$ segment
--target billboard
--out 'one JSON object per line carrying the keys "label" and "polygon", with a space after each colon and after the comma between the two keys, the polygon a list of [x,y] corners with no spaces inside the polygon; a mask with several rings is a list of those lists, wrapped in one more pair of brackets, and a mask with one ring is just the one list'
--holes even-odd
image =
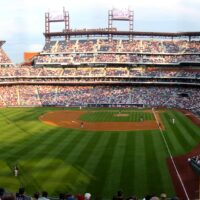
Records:
{"label": "billboard", "polygon": [[50,15],[49,16],[50,20],[64,20],[64,10],[63,12],[59,10],[53,9],[55,10],[51,10],[49,11]]}
{"label": "billboard", "polygon": [[115,20],[129,20],[130,13],[129,9],[114,9],[116,8],[112,9],[112,19]]}

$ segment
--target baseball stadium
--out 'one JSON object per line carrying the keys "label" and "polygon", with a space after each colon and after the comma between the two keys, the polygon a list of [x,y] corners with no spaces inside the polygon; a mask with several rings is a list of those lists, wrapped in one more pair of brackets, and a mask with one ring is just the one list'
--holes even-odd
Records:
{"label": "baseball stadium", "polygon": [[[27,197],[31,197],[36,192],[48,191],[48,199],[92,199],[96,200],[121,199],[180,199],[185,200],[199,199],[200,195],[200,67],[200,32],[140,32],[134,30],[134,11],[130,9],[120,12],[116,9],[109,10],[107,16],[108,26],[104,28],[97,28],[71,29],[70,24],[70,13],[63,8],[62,12],[57,18],[49,12],[45,12],[45,44],[42,51],[30,58],[28,62],[16,65],[9,59],[9,55],[3,50],[4,41],[0,41],[0,169],[0,188],[6,191],[15,192],[20,188],[25,188]],[[126,31],[122,31],[115,27],[116,21],[129,23]],[[52,31],[51,26],[60,22],[63,26],[60,31]]]}

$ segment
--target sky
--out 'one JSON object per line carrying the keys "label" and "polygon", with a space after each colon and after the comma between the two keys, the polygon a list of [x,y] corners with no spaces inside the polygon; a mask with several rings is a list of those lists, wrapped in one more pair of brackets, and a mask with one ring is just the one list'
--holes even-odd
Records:
{"label": "sky", "polygon": [[[200,31],[200,0],[122,0],[55,0],[57,1],[49,0],[6,0],[1,1],[0,10],[0,40],[5,40],[7,44],[4,44],[3,48],[14,63],[19,63],[23,61],[23,53],[29,51],[41,51],[45,43],[45,39],[43,35],[45,27],[45,12],[62,12],[63,6],[69,12],[70,18],[70,28],[74,29],[83,28],[107,28],[108,10],[113,8],[124,9],[130,7],[134,12],[134,31],[141,31],[175,32],[184,31]],[[117,27],[119,29],[128,29],[128,24],[124,23],[114,23],[113,27]],[[58,27],[52,27],[54,31],[58,31]]]}

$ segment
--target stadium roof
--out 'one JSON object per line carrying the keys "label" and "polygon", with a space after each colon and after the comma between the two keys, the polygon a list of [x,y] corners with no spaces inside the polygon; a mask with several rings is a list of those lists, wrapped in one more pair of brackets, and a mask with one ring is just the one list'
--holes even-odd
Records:
{"label": "stadium roof", "polygon": [[116,31],[100,30],[96,29],[98,30],[72,30],[60,32],[56,32],[44,33],[45,37],[51,37],[74,36],[86,36],[90,35],[97,36],[107,36],[110,34],[112,34],[114,36],[131,36],[129,35],[137,36],[156,37],[195,37],[200,37],[200,32],[151,32],[129,31]]}

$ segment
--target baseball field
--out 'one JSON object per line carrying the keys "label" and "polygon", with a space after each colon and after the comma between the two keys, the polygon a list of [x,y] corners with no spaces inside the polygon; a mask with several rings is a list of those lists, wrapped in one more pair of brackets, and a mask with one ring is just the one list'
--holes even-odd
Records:
{"label": "baseball field", "polygon": [[[177,163],[175,158],[175,170],[173,164],[170,170],[170,153],[174,158],[190,153],[200,142],[200,128],[191,121],[186,114],[173,110],[161,110],[153,112],[151,110],[111,109],[96,109],[84,110],[73,109],[69,110],[61,108],[0,108],[0,186],[5,188],[9,191],[17,191],[20,186],[24,186],[27,193],[31,195],[36,191],[48,190],[49,196],[57,196],[60,192],[77,194],[80,193],[90,192],[95,199],[110,199],[118,190],[122,190],[126,196],[135,195],[141,198],[148,194],[154,194],[158,195],[164,191],[169,196],[173,196],[177,193],[175,185],[177,184],[186,189],[186,193],[190,195],[190,183],[184,182],[183,171],[185,165],[188,172],[187,156],[182,160],[181,169],[179,169],[180,163]],[[16,164],[19,168],[19,174],[16,178],[13,173],[13,169]],[[179,178],[173,177],[173,172],[175,175],[180,174]]]}

